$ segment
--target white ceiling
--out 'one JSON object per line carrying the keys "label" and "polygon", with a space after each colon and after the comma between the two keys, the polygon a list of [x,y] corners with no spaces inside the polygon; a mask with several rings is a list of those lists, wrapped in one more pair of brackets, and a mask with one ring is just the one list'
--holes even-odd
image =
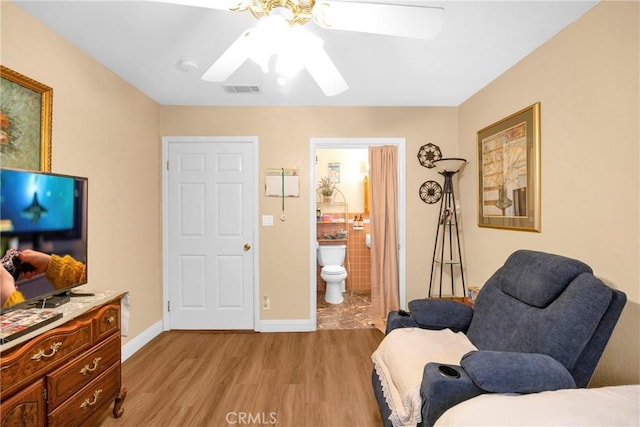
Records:
{"label": "white ceiling", "polygon": [[[249,60],[223,84],[202,81],[200,77],[209,67],[244,30],[255,25],[255,18],[248,12],[230,12],[146,1],[14,1],[20,7],[162,105],[265,106],[457,106],[577,19],[596,4],[598,0],[542,1],[477,1],[377,0],[386,3],[418,4],[443,7],[446,12],[443,30],[435,40],[427,41],[323,29],[311,22],[305,27],[325,41],[325,48],[349,85],[347,92],[327,98],[304,69],[285,86],[278,86],[273,75],[265,74]],[[258,85],[262,91],[258,94],[226,94],[222,85]],[[191,72],[181,71],[176,63],[185,58],[196,62],[200,68]]]}

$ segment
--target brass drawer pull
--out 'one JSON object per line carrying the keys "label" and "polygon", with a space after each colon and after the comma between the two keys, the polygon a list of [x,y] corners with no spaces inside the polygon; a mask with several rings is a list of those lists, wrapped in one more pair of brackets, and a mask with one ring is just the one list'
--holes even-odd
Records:
{"label": "brass drawer pull", "polygon": [[62,342],[54,342],[50,347],[51,353],[47,354],[44,349],[40,349],[37,353],[33,355],[31,359],[39,361],[43,358],[50,358],[54,356],[58,350],[62,345]]}
{"label": "brass drawer pull", "polygon": [[115,320],[115,317],[113,316],[111,316],[107,318],[107,323],[110,325],[114,324]]}
{"label": "brass drawer pull", "polygon": [[99,389],[94,391],[92,400],[89,399],[91,398],[86,398],[81,405],[80,404],[81,409],[87,409],[87,408],[96,404],[99,397],[103,389]]}
{"label": "brass drawer pull", "polygon": [[93,365],[91,368],[87,363],[79,372],[80,374],[85,375],[88,373],[94,372],[97,369],[102,358],[100,357],[96,357],[93,361]]}

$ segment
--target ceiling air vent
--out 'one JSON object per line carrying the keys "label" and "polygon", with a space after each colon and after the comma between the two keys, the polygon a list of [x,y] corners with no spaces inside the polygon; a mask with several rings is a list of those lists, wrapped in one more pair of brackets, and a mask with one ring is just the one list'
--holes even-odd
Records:
{"label": "ceiling air vent", "polygon": [[258,94],[262,93],[260,87],[255,85],[223,85],[225,93],[230,94]]}

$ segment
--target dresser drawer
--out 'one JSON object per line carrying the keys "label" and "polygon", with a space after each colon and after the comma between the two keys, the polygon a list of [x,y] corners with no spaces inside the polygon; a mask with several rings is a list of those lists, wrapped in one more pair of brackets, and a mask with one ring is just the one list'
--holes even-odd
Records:
{"label": "dresser drawer", "polygon": [[46,414],[43,396],[44,387],[42,379],[18,392],[12,397],[6,400],[3,399],[0,403],[0,425],[9,427],[18,426],[23,426],[27,427],[36,426],[43,426]]}
{"label": "dresser drawer", "polygon": [[120,307],[119,303],[111,303],[99,309],[94,317],[94,327],[93,329],[94,333],[93,337],[95,342],[98,342],[106,337],[119,330],[120,322]]}
{"label": "dresser drawer", "polygon": [[54,330],[45,333],[17,349],[9,351],[0,358],[0,384],[2,384],[2,394],[3,398],[39,378],[64,363],[70,360],[76,355],[91,346],[92,328],[91,319],[87,318],[70,322]]}
{"label": "dresser drawer", "polygon": [[49,409],[50,411],[101,374],[115,363],[120,361],[120,336],[114,335],[90,351],[80,356],[63,366],[50,373],[47,377],[47,393]]}
{"label": "dresser drawer", "polygon": [[48,425],[53,426],[68,427],[86,424],[88,420],[101,416],[118,395],[121,384],[121,371],[120,364],[118,363],[110,368],[57,408],[48,414]]}

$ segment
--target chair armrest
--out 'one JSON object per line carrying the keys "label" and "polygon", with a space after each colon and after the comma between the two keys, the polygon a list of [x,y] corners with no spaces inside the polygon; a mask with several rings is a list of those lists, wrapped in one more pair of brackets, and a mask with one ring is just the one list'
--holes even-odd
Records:
{"label": "chair armrest", "polygon": [[460,366],[437,363],[428,363],[423,370],[423,376],[420,391],[422,402],[422,424],[426,427],[432,427],[440,416],[448,409],[459,403],[484,393],[486,393],[476,385]]}
{"label": "chair armrest", "polygon": [[417,300],[413,300],[408,304],[411,315],[419,327],[427,329],[444,329],[448,328],[456,332],[466,332],[473,316],[473,308],[460,302],[442,299],[421,299]]}
{"label": "chair armrest", "polygon": [[575,380],[567,369],[559,362],[546,354],[491,351],[480,350],[470,352],[462,357],[460,364],[467,374],[478,387],[488,392],[503,393],[534,393],[543,391],[552,390],[576,388]]}
{"label": "chair armrest", "polygon": [[422,421],[425,427],[433,426],[437,419],[448,409],[466,400],[487,392],[504,393],[530,393],[551,390],[576,388],[575,381],[567,369],[552,357],[542,354],[489,351],[478,350],[470,352],[463,356],[460,366],[437,363],[428,363],[424,369],[420,392],[423,404],[422,411]]}
{"label": "chair armrest", "polygon": [[396,311],[389,312],[387,317],[386,334],[389,334],[393,329],[409,327],[419,327],[416,321],[410,316],[400,314]]}

